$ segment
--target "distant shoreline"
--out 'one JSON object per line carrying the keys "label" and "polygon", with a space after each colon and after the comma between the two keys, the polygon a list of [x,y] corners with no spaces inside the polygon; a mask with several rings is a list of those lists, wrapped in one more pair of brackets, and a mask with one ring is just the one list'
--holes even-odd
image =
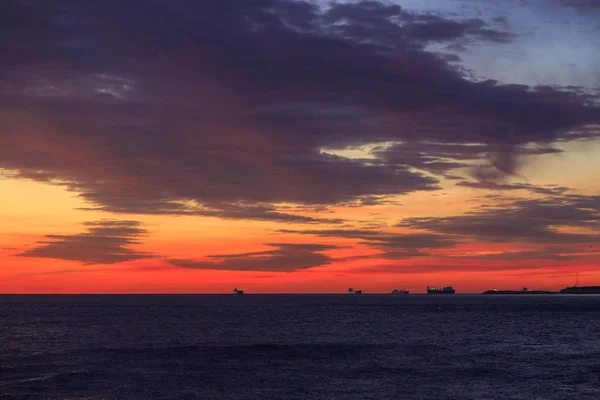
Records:
{"label": "distant shoreline", "polygon": [[532,294],[514,293],[499,293],[495,294],[477,293],[460,293],[444,295],[433,295],[425,293],[413,293],[405,295],[393,295],[389,293],[363,293],[358,296],[345,293],[245,293],[241,296],[236,296],[229,293],[134,293],[0,293],[0,296],[220,296],[233,297],[256,296],[331,296],[350,297],[373,296],[381,296],[397,298],[404,298],[412,296],[424,296],[438,298],[446,298],[456,296],[476,296],[495,297],[502,296],[537,297],[561,295],[599,295],[592,293],[557,293]]}

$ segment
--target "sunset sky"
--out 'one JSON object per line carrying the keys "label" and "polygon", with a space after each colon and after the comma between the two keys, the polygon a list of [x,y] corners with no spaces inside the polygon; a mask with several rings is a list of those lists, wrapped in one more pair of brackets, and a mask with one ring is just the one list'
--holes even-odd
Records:
{"label": "sunset sky", "polygon": [[573,284],[578,271],[580,284],[600,284],[600,2],[591,0],[409,0],[381,1],[193,0],[3,0],[0,9],[0,293],[230,293],[235,285],[248,293],[344,293],[350,286],[368,292],[388,292],[397,287],[421,294],[428,285],[453,285],[459,294],[493,289],[559,289]]}

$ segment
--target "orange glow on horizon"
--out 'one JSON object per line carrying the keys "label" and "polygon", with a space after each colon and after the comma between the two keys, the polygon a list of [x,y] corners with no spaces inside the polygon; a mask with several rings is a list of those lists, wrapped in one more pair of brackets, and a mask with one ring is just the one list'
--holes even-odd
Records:
{"label": "orange glow on horizon", "polygon": [[[344,293],[350,286],[361,289],[366,293],[386,293],[397,287],[408,288],[414,293],[423,293],[427,285],[452,285],[461,293],[478,293],[491,288],[518,289],[523,286],[538,289],[556,290],[574,283],[575,272],[579,272],[581,284],[600,284],[600,274],[598,270],[599,246],[564,245],[578,260],[562,260],[518,259],[519,253],[532,254],[551,245],[478,242],[473,238],[464,238],[454,247],[428,249],[429,256],[387,260],[378,256],[384,249],[371,246],[363,239],[280,232],[287,231],[349,229],[404,234],[419,232],[394,226],[397,222],[410,217],[449,217],[466,213],[478,207],[500,204],[501,200],[483,198],[477,189],[455,186],[449,180],[444,191],[418,192],[393,198],[395,203],[360,207],[330,207],[324,211],[294,211],[292,204],[290,213],[317,218],[341,218],[348,221],[345,225],[305,224],[225,219],[215,217],[154,215],[124,215],[106,212],[81,210],[90,205],[64,187],[21,179],[0,179],[0,220],[0,293],[229,293],[234,286],[242,287],[247,293]],[[87,232],[85,222],[107,219],[139,221],[146,233],[137,239],[138,243],[127,245],[127,249],[155,254],[153,258],[110,264],[85,265],[81,262],[47,258],[20,257],[19,254],[44,242],[56,240],[45,235],[78,235]],[[330,262],[311,268],[288,272],[242,271],[180,268],[169,264],[168,259],[211,261],[208,256],[278,251],[272,244],[278,243],[315,244],[340,247],[316,252],[332,258]],[[592,230],[558,227],[557,231],[581,234],[594,234]],[[513,254],[515,259],[502,261],[493,257]],[[589,192],[590,184],[580,190]]]}

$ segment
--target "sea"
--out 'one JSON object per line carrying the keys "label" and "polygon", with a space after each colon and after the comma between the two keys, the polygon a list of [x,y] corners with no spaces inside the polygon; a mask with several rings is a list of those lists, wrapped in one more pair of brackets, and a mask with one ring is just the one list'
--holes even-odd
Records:
{"label": "sea", "polygon": [[124,399],[361,399],[600,399],[600,295],[569,295],[225,295],[1,295],[0,300],[0,399],[80,400]]}

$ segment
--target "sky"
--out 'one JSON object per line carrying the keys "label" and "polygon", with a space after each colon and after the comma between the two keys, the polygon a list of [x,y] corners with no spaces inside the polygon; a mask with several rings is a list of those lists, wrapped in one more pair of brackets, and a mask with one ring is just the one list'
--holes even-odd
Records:
{"label": "sky", "polygon": [[5,0],[0,3],[0,252],[0,293],[230,293],[235,285],[248,293],[343,293],[350,287],[377,294],[403,287],[420,294],[429,286],[451,285],[461,294],[493,289],[559,289],[572,284],[600,284],[600,0],[434,0],[430,1],[154,0]]}

